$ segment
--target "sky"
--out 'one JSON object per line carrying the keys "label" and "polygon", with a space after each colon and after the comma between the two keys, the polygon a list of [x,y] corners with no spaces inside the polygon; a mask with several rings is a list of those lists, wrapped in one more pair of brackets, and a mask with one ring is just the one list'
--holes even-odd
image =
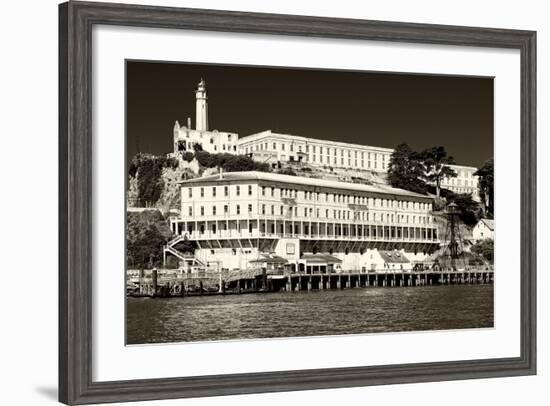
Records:
{"label": "sky", "polygon": [[127,162],[138,152],[164,154],[173,151],[173,127],[176,120],[185,125],[189,116],[195,127],[195,88],[202,77],[206,82],[208,101],[209,128],[238,133],[240,138],[264,130],[321,139],[393,148],[404,141],[417,151],[434,146],[443,146],[458,164],[478,167],[493,156],[493,78],[404,74],[359,71],[325,70],[228,65],[196,64],[136,61],[126,61],[126,104]]}

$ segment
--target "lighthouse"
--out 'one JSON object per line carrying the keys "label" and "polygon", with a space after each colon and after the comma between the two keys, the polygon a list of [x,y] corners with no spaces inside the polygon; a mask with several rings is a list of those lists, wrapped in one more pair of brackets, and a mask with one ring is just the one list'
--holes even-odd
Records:
{"label": "lighthouse", "polygon": [[238,141],[239,137],[237,133],[222,131],[216,129],[210,130],[208,120],[208,110],[205,80],[202,77],[195,90],[196,102],[196,121],[193,129],[191,118],[187,117],[187,125],[182,126],[176,120],[173,130],[173,142],[175,154],[182,154],[188,152],[192,153],[199,150],[211,153],[223,153],[238,154]]}
{"label": "lighthouse", "polygon": [[201,131],[208,131],[208,111],[206,89],[206,85],[205,80],[201,79],[195,92],[196,96],[196,130]]}

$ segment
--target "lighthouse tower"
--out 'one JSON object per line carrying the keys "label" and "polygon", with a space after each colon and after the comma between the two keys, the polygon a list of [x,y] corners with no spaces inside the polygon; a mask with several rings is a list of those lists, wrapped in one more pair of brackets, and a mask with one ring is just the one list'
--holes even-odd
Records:
{"label": "lighthouse tower", "polygon": [[206,85],[205,80],[201,79],[195,92],[196,94],[196,130],[201,131],[208,131],[208,111],[206,91]]}

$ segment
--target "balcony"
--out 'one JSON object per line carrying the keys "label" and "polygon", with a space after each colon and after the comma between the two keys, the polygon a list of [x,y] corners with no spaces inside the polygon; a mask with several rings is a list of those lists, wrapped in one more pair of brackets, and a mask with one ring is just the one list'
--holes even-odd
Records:
{"label": "balcony", "polygon": [[203,232],[196,230],[190,232],[185,232],[181,235],[191,240],[204,240],[227,239],[280,239],[282,238],[308,240],[326,240],[349,241],[382,242],[390,242],[419,243],[423,244],[430,243],[439,243],[440,239],[436,238],[399,237],[352,235],[324,234],[286,233],[281,233],[261,232],[257,230],[250,232],[247,230],[218,230],[215,232],[208,230]]}

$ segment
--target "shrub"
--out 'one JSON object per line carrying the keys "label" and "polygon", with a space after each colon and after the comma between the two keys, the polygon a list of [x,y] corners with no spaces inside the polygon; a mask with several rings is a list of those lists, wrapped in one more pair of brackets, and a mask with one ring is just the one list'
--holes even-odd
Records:
{"label": "shrub", "polygon": [[236,155],[225,153],[211,154],[205,151],[197,151],[195,156],[200,165],[206,168],[211,168],[220,167],[226,172],[249,171],[258,171],[267,172],[271,171],[270,165],[266,163],[257,162],[248,156],[244,155]]}
{"label": "shrub", "polygon": [[182,154],[182,159],[187,162],[191,162],[194,159],[195,155],[191,152],[187,151]]}
{"label": "shrub", "polygon": [[297,176],[297,174],[291,169],[289,168],[285,168],[278,172],[280,173],[280,174],[293,176]]}

